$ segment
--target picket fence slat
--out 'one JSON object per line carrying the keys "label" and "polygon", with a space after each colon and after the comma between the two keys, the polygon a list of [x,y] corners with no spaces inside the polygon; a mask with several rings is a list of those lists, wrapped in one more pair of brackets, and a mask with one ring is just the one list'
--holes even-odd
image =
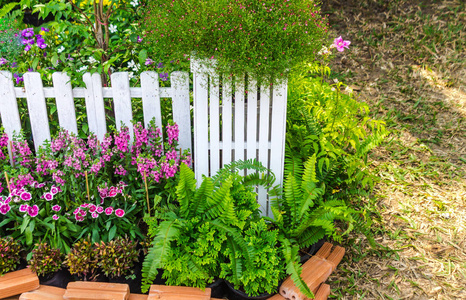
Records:
{"label": "picket fence slat", "polygon": [[273,96],[272,115],[271,130],[272,134],[271,136],[270,165],[270,169],[275,170],[277,182],[281,184],[283,179],[284,158],[285,146],[286,119],[287,103],[287,86],[285,83],[273,89]]}
{"label": "picket fence slat", "polygon": [[19,114],[14,85],[12,80],[13,78],[12,73],[4,71],[0,71],[0,113],[2,121],[3,126],[7,135],[11,138],[15,133],[19,135],[21,128],[21,122]]}
{"label": "picket fence slat", "polygon": [[190,109],[189,86],[189,76],[187,73],[179,72],[173,72],[171,75],[171,84],[172,82],[171,91],[172,98],[173,116],[174,122],[178,123],[179,131],[179,145],[181,149],[187,149],[192,150],[191,133],[191,120]]}
{"label": "picket fence slat", "polygon": [[159,78],[158,73],[154,72],[148,72],[146,71],[141,73],[141,82],[143,113],[144,122],[146,129],[151,121],[155,117],[155,124],[158,128],[162,129],[162,119],[160,103],[159,86]]}
{"label": "picket fence slat", "polygon": [[117,130],[121,130],[122,123],[129,128],[129,132],[131,140],[133,140],[134,134],[133,127],[131,121],[133,119],[132,115],[131,96],[130,96],[128,72],[119,72],[111,74],[111,81],[114,97],[113,96],[115,118]]}
{"label": "picket fence slat", "polygon": [[[267,168],[269,159],[268,156],[269,149],[268,145],[269,137],[269,123],[270,101],[270,88],[266,85],[262,85],[260,88],[260,106],[259,135],[259,161]],[[267,192],[261,185],[258,189],[258,202],[261,207],[261,211],[265,214],[267,214]]]}
{"label": "picket fence slat", "polygon": [[83,80],[86,85],[85,96],[87,118],[88,120],[89,132],[93,132],[101,142],[103,139],[107,131],[106,128],[105,111],[102,89],[102,85],[101,78],[99,74],[95,73],[91,75],[90,73],[85,73],[83,76]]}
{"label": "picket fence slat", "polygon": [[53,83],[55,91],[55,95],[57,110],[58,117],[60,126],[66,130],[78,135],[77,122],[74,103],[73,90],[70,81],[70,77],[66,73],[56,72],[52,74]]}
{"label": "picket fence slat", "polygon": [[28,109],[32,132],[36,153],[45,140],[51,140],[50,133],[47,110],[41,77],[38,72],[28,72],[23,75],[26,92]]}
{"label": "picket fence slat", "polygon": [[225,78],[223,81],[223,86],[222,111],[222,142],[219,143],[219,147],[222,151],[222,165],[225,165],[231,162],[232,148],[232,79]]}
{"label": "picket fence slat", "polygon": [[[249,80],[248,87],[247,110],[247,159],[257,159],[257,132],[257,82],[254,80]],[[255,172],[254,170],[248,170],[247,174],[251,174]]]}
{"label": "picket fence slat", "polygon": [[245,121],[244,115],[245,109],[244,92],[245,94],[244,85],[244,75],[241,79],[236,81],[235,90],[234,116],[235,120],[234,125],[234,135],[235,145],[234,150],[235,148],[234,154],[235,152],[234,159],[237,160],[244,160],[244,134],[245,128],[244,119]]}
{"label": "picket fence slat", "polygon": [[208,152],[209,151],[208,142],[208,76],[202,73],[200,74],[195,73],[193,78],[194,98],[194,116],[194,164],[195,174],[198,186],[201,185],[202,175],[208,176],[209,167]]}
{"label": "picket fence slat", "polygon": [[220,112],[219,107],[219,84],[218,79],[213,79],[211,75],[210,86],[210,103],[209,107],[210,111],[209,118],[209,122],[210,152],[210,172],[211,176],[215,175],[220,167],[220,160],[219,153],[220,155],[219,146],[219,141],[220,132],[219,134],[220,127],[219,116]]}

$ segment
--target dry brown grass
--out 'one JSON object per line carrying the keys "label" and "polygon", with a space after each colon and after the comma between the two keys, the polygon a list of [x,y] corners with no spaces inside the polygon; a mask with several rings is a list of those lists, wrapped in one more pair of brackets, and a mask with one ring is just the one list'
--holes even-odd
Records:
{"label": "dry brown grass", "polygon": [[363,236],[352,236],[345,242],[349,253],[337,272],[330,279],[333,296],[342,299],[466,299],[466,83],[466,17],[464,1],[438,1],[434,3],[415,1],[343,1],[331,0],[326,5],[336,35],[352,41],[351,50],[336,58],[332,68],[339,73],[343,80],[357,91],[360,99],[370,104],[375,117],[385,120],[392,133],[387,142],[372,154],[372,167],[381,179],[374,192],[375,206],[381,217],[377,225],[376,241],[391,250],[372,250]]}

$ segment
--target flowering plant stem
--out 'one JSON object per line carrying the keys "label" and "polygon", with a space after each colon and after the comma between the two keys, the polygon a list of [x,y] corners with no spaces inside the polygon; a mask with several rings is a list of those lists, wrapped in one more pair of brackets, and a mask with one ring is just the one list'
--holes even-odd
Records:
{"label": "flowering plant stem", "polygon": [[145,183],[146,196],[148,212],[148,213],[150,217],[150,209],[149,196],[147,183],[146,176],[146,171],[143,172],[144,185]]}
{"label": "flowering plant stem", "polygon": [[89,191],[88,176],[87,171],[85,171],[86,186],[87,194],[87,198],[89,202],[90,200]]}
{"label": "flowering plant stem", "polygon": [[5,173],[5,178],[7,183],[8,191],[9,189],[9,194],[11,194],[11,189],[8,176],[7,172],[5,170],[4,175]]}

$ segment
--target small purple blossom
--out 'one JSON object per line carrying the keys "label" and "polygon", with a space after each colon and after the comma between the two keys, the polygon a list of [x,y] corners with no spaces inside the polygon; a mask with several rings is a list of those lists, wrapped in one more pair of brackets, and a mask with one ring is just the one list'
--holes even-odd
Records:
{"label": "small purple blossom", "polygon": [[34,36],[34,32],[33,28],[27,28],[21,31],[21,36],[25,38],[30,38]]}
{"label": "small purple blossom", "polygon": [[16,82],[16,84],[20,84],[19,83],[24,81],[23,77],[17,73],[14,73],[13,76],[15,78]]}
{"label": "small purple blossom", "polygon": [[49,29],[44,27],[41,27],[41,31],[48,32],[49,32]]}
{"label": "small purple blossom", "polygon": [[4,65],[8,63],[8,62],[5,58],[1,57],[0,58],[0,65]]}
{"label": "small purple blossom", "polygon": [[161,73],[160,72],[159,76],[162,81],[167,81],[168,79],[169,74],[165,72]]}
{"label": "small purple blossom", "polygon": [[24,49],[25,52],[28,52],[31,48],[31,46],[30,45],[26,45],[26,47]]}
{"label": "small purple blossom", "polygon": [[138,44],[139,43],[143,41],[143,40],[138,34],[137,39]]}
{"label": "small purple blossom", "polygon": [[146,66],[151,65],[155,62],[151,59],[149,58],[147,58],[145,62],[145,64]]}

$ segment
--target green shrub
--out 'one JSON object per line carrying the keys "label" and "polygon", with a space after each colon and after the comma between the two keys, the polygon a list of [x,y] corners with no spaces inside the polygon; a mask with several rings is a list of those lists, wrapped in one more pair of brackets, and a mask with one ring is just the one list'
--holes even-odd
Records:
{"label": "green shrub", "polygon": [[189,58],[205,59],[216,58],[217,69],[221,74],[240,75],[246,72],[261,80],[283,80],[293,66],[299,63],[312,61],[316,53],[322,46],[323,39],[327,31],[325,18],[320,15],[319,1],[311,0],[296,0],[292,1],[274,0],[243,0],[239,1],[225,0],[214,1],[194,0],[179,1],[163,0],[153,0],[148,2],[148,14],[145,22],[149,54],[155,60],[165,62],[172,61],[176,64],[186,64]]}
{"label": "green shrub", "polygon": [[19,264],[21,247],[19,243],[10,237],[6,237],[4,238],[0,238],[0,276],[8,272],[15,271],[18,264]]}
{"label": "green shrub", "polygon": [[84,239],[75,243],[66,257],[65,264],[68,267],[71,274],[75,274],[81,278],[85,280],[91,281],[95,279],[97,274],[98,262],[98,253],[95,245],[91,243],[90,239]]}

